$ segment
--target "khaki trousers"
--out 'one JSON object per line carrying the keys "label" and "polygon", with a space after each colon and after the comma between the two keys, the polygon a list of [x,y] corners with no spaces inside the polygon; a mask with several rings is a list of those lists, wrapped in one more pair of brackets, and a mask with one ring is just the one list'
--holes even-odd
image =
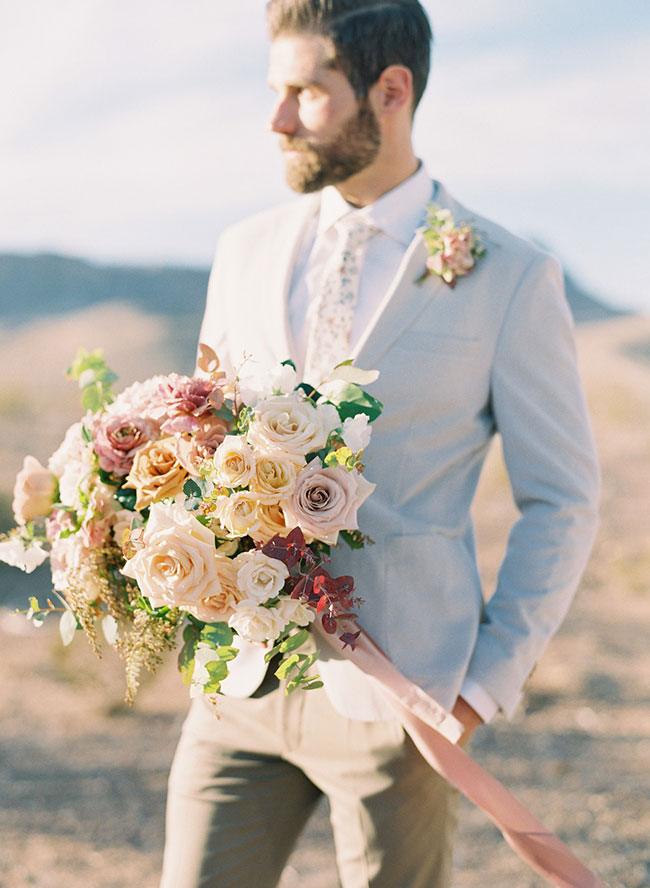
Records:
{"label": "khaki trousers", "polygon": [[287,697],[271,674],[253,697],[246,699],[219,698],[216,718],[213,706],[202,697],[194,701],[183,729],[170,776],[167,815],[167,835],[161,888],[274,888],[299,834],[322,793],[329,797],[340,884],[347,888],[445,888],[450,884],[452,846],[456,825],[457,793],[424,761],[397,721],[363,722],[344,718],[333,709],[323,690],[297,691]]}

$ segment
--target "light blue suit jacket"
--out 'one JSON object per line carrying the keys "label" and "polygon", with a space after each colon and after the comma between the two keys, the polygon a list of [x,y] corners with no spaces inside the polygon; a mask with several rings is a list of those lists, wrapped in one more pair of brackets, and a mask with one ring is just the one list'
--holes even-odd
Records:
{"label": "light blue suit jacket", "polygon": [[[364,603],[359,620],[405,674],[450,710],[466,674],[489,692],[508,717],[516,710],[524,684],[540,654],[567,611],[592,546],[596,525],[599,473],[575,356],[571,317],[564,297],[561,271],[556,261],[530,244],[461,206],[438,184],[437,202],[458,220],[469,221],[484,234],[489,252],[453,290],[433,275],[418,284],[428,254],[421,234],[416,232],[376,319],[354,350],[355,364],[381,373],[371,392],[385,404],[366,455],[366,477],[378,486],[360,512],[360,525],[376,544],[353,554],[343,547],[332,554],[332,572],[353,574]],[[293,264],[305,224],[318,210],[320,196],[313,194],[231,226],[221,237],[211,277],[201,339],[211,345],[226,363],[239,364],[244,350],[264,365],[285,360],[292,352],[287,316],[287,300]],[[508,473],[520,516],[511,531],[495,594],[484,604],[476,561],[470,508],[485,455],[496,432],[501,434]],[[374,685],[352,665],[334,656],[320,666],[327,693],[339,711],[356,718],[383,718],[389,713]],[[249,649],[235,662],[231,692],[247,696],[260,682],[265,668],[259,649]]]}

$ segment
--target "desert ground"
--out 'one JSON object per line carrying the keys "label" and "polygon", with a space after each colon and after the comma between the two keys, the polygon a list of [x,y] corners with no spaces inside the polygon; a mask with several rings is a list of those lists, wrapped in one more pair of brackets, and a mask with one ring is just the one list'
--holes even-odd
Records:
{"label": "desert ground", "polygon": [[[579,354],[603,468],[602,524],[593,556],[567,621],[547,649],[528,686],[525,705],[511,724],[498,720],[476,733],[472,755],[508,786],[612,888],[643,888],[650,885],[650,543],[648,534],[650,490],[650,319],[622,317],[579,326]],[[11,612],[31,594],[47,591],[47,570],[28,577],[6,568],[0,574],[0,888],[156,888],[162,848],[166,777],[188,700],[171,659],[154,677],[147,677],[132,711],[122,703],[123,681],[120,662],[109,649],[100,663],[80,634],[69,648],[62,648],[55,624],[38,629]],[[61,375],[79,344],[99,345],[97,330],[106,331],[106,357],[125,383],[165,369],[164,346],[171,332],[125,306],[113,305],[0,334],[1,413],[0,484],[5,525],[13,477],[28,450],[44,461],[78,413],[76,391]],[[539,888],[546,883],[519,861],[484,815],[464,801],[455,859],[454,888]],[[482,571],[490,593],[514,510],[497,446],[483,474],[476,512]],[[321,804],[283,874],[282,888],[335,888],[337,881],[325,803]]]}

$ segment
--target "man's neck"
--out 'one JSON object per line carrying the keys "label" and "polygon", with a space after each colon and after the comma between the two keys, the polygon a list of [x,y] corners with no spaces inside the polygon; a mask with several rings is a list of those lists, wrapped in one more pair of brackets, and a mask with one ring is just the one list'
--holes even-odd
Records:
{"label": "man's neck", "polygon": [[363,207],[371,204],[409,178],[418,170],[419,162],[412,150],[396,155],[380,155],[375,162],[365,169],[336,186],[338,190],[347,202],[356,207]]}

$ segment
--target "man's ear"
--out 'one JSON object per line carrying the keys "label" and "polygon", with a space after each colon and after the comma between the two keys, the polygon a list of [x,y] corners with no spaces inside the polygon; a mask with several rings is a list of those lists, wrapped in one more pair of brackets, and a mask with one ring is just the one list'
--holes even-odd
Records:
{"label": "man's ear", "polygon": [[405,107],[410,109],[412,105],[413,91],[413,78],[410,69],[402,65],[389,65],[382,73],[369,92],[375,112],[378,116],[384,114],[393,115]]}

